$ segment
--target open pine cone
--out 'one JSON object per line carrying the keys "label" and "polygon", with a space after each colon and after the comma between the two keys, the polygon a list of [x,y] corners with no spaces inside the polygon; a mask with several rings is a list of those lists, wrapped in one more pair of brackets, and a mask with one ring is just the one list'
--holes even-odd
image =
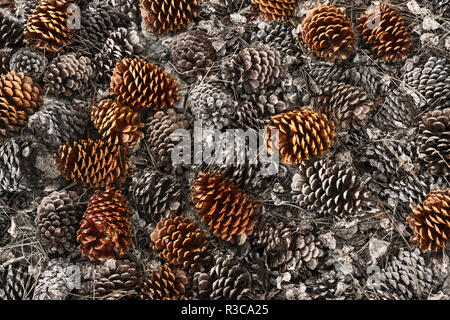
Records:
{"label": "open pine cone", "polygon": [[178,31],[185,28],[189,23],[193,22],[195,18],[199,16],[200,10],[200,6],[203,0],[140,0],[140,8],[144,26],[146,26],[149,31],[158,34],[163,34]]}
{"label": "open pine cone", "polygon": [[92,106],[91,119],[94,125],[105,141],[107,141],[113,144],[118,144],[131,149],[138,145],[145,134],[140,130],[144,128],[144,124],[139,121],[139,113],[132,110],[127,106],[122,106],[109,99],[101,101],[97,106]]}
{"label": "open pine cone", "polygon": [[69,23],[70,13],[68,9],[72,2],[69,0],[41,0],[41,1],[28,18],[27,24],[24,31],[25,41],[29,47],[31,47],[51,51],[62,51],[71,43],[74,36],[75,29],[70,27]]}
{"label": "open pine cone", "polygon": [[92,261],[98,260],[103,261],[112,258],[118,259],[124,256],[128,252],[131,241],[132,230],[131,221],[127,199],[122,195],[121,191],[108,187],[104,190],[98,189],[89,201],[87,209],[84,214],[77,232],[77,241],[81,244],[78,246],[82,255],[87,257]]}
{"label": "open pine cone", "polygon": [[254,6],[258,8],[259,13],[265,20],[270,21],[272,20],[285,21],[290,18],[293,14],[296,8],[298,0],[252,0],[251,2]]}
{"label": "open pine cone", "polygon": [[410,239],[411,242],[416,243],[423,252],[432,251],[436,251],[447,246],[450,235],[450,189],[443,190],[436,190],[429,193],[421,205],[413,205],[413,214],[407,214],[406,218],[409,225],[414,232],[414,234]]}
{"label": "open pine cone", "polygon": [[177,94],[178,86],[175,80],[161,68],[148,63],[142,59],[134,58],[126,58],[117,63],[112,75],[110,84],[111,90],[111,95],[116,96],[116,102],[125,105],[129,106],[134,109],[141,110],[146,108],[156,110],[164,109],[173,105],[175,101],[179,99]]}
{"label": "open pine cone", "polygon": [[5,98],[0,96],[0,137],[7,137],[12,136],[18,133],[22,128],[26,126],[27,120],[29,116],[26,112],[22,110],[18,110],[9,104]]}
{"label": "open pine cone", "polygon": [[341,10],[331,5],[321,5],[307,12],[306,17],[302,23],[302,33],[301,37],[311,51],[315,53],[316,55],[329,61],[340,60],[345,60],[351,56],[355,50],[355,35],[351,25],[351,21],[347,18]]}
{"label": "open pine cone", "polygon": [[272,130],[278,130],[278,136],[274,136],[276,146],[280,153],[281,157],[281,162],[287,164],[298,164],[304,161],[321,154],[327,149],[331,147],[334,142],[335,134],[335,126],[333,122],[329,121],[326,115],[319,115],[318,113],[308,110],[293,110],[293,111],[282,113],[272,117],[271,122],[266,128],[266,135],[267,149],[270,154],[274,154],[274,147],[272,144]]}
{"label": "open pine cone", "polygon": [[155,250],[160,251],[160,256],[173,266],[178,267],[192,274],[198,271],[203,271],[211,259],[210,254],[209,242],[204,232],[196,223],[185,217],[172,215],[168,218],[164,218],[158,222],[154,230],[151,235],[151,247]]}
{"label": "open pine cone", "polygon": [[379,57],[387,61],[396,62],[407,58],[409,49],[411,45],[411,41],[409,37],[409,32],[401,14],[395,9],[386,4],[382,4],[377,7],[365,13],[358,19],[359,25],[357,26],[357,30],[361,35],[363,42],[367,44],[374,53]]}
{"label": "open pine cone", "polygon": [[120,184],[126,176],[129,166],[125,149],[102,140],[93,140],[89,139],[76,141],[71,143],[69,142],[61,146],[54,158],[58,171],[68,180],[80,183],[87,187],[103,187],[115,183]]}
{"label": "open pine cone", "polygon": [[230,179],[226,178],[221,173],[206,173],[200,172],[192,187],[196,192],[192,198],[193,203],[198,210],[198,213],[214,234],[223,240],[234,243],[239,242],[242,235],[250,235],[253,231],[254,226],[253,215],[258,209],[259,205],[254,199],[249,196]]}
{"label": "open pine cone", "polygon": [[35,81],[40,81],[45,70],[48,64],[48,60],[44,54],[44,53],[36,49],[30,48],[22,48],[13,54],[10,61],[10,71],[22,72],[26,75],[30,77]]}
{"label": "open pine cone", "polygon": [[141,292],[141,300],[186,300],[187,298],[185,295],[189,286],[189,279],[184,271],[177,268],[173,268],[168,264],[166,263],[157,270],[150,273],[144,283]]}

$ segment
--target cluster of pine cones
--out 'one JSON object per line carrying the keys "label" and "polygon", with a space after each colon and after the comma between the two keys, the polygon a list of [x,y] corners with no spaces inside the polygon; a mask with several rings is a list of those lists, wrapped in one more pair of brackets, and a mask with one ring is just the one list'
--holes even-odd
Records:
{"label": "cluster of pine cones", "polygon": [[[449,299],[449,272],[441,267],[448,265],[450,226],[450,65],[448,50],[417,46],[419,36],[406,5],[397,1],[373,6],[338,1],[333,5],[293,0],[0,0],[0,300],[136,299],[147,300],[222,299]],[[196,135],[196,124],[224,133],[233,128],[257,134],[264,142],[260,151],[280,158],[274,174],[266,176],[263,163],[249,163],[249,148],[243,147],[247,162],[230,164],[193,163],[199,143],[187,155],[180,145]],[[450,9],[446,1],[418,3],[429,11],[446,30]],[[207,149],[219,138],[207,135],[200,145]],[[175,154],[185,161],[174,163]]]}

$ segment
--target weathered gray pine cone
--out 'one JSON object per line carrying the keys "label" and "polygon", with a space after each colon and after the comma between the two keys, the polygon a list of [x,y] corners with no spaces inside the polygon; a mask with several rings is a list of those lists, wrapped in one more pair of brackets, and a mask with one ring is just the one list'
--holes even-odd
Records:
{"label": "weathered gray pine cone", "polygon": [[10,239],[10,235],[8,231],[10,227],[11,223],[11,221],[9,217],[5,214],[4,213],[0,213],[0,246],[2,246],[6,244]]}
{"label": "weathered gray pine cone", "polygon": [[211,7],[213,8],[216,13],[222,16],[228,16],[233,13],[237,12],[241,9],[244,8],[250,4],[250,0],[210,0]]}
{"label": "weathered gray pine cone", "polygon": [[173,149],[177,144],[181,142],[181,138],[177,136],[170,136],[174,131],[180,129],[188,129],[190,125],[184,114],[177,114],[174,109],[168,109],[164,111],[159,111],[152,116],[148,118],[145,127],[144,143],[141,144],[145,150],[149,150],[150,154],[147,156],[152,157],[152,161],[156,167],[167,172],[174,171],[172,170],[178,166],[173,165],[171,155]]}
{"label": "weathered gray pine cone", "polygon": [[62,258],[52,259],[46,268],[39,276],[35,289],[34,288],[33,300],[68,300],[72,290],[77,289],[79,279],[77,273],[79,269],[77,265],[72,263],[67,260]]}
{"label": "weathered gray pine cone", "polygon": [[15,6],[14,14],[21,20],[25,22],[27,21],[28,17],[33,11],[40,2],[40,0],[14,0]]}
{"label": "weathered gray pine cone", "polygon": [[68,97],[79,96],[84,96],[89,91],[90,83],[94,76],[91,60],[87,57],[73,52],[71,52],[55,58],[50,64],[44,76],[43,81],[45,89],[56,95],[60,94]]}
{"label": "weathered gray pine cone", "polygon": [[181,33],[174,37],[169,45],[170,60],[175,67],[179,74],[187,83],[191,84],[200,79],[207,74],[216,57],[216,52],[210,40],[204,32],[197,30],[191,30]]}
{"label": "weathered gray pine cone", "polygon": [[0,300],[31,300],[33,295],[34,285],[34,280],[32,276],[28,273],[28,265],[21,263],[15,262],[17,263],[10,264],[5,267],[0,265]]}
{"label": "weathered gray pine cone", "polygon": [[36,49],[30,48],[22,48],[13,54],[10,61],[10,70],[13,71],[22,72],[26,75],[30,77],[36,82],[40,81],[45,70],[48,64],[48,60],[44,54],[40,51]]}
{"label": "weathered gray pine cone", "polygon": [[393,257],[382,270],[370,275],[366,284],[369,290],[373,290],[376,294],[376,298],[386,300],[398,300],[425,299],[431,294],[442,281],[439,276],[434,274],[432,270],[426,267],[424,259],[420,254],[420,250],[416,247],[412,252],[401,248],[398,255]]}
{"label": "weathered gray pine cone", "polygon": [[36,147],[30,139],[17,138],[19,139],[13,139],[0,142],[0,194],[3,192],[16,192],[29,191],[34,184],[32,181],[33,171],[36,154]]}
{"label": "weathered gray pine cone", "polygon": [[113,300],[137,298],[141,288],[142,277],[140,269],[136,263],[127,259],[121,260],[109,259],[102,265],[98,265],[96,269],[93,285],[94,289],[94,298],[97,299]]}
{"label": "weathered gray pine cone", "polygon": [[416,89],[426,100],[429,106],[437,107],[441,108],[450,107],[450,64],[444,59],[442,59],[432,56],[428,60],[423,67],[416,68],[411,71],[404,74],[403,78],[406,83]]}
{"label": "weathered gray pine cone", "polygon": [[296,41],[292,35],[292,31],[288,24],[284,22],[279,22],[275,20],[268,22],[262,22],[257,25],[258,29],[254,31],[251,36],[251,43],[258,42],[268,45],[278,50],[282,56],[288,55],[293,56],[299,55],[301,51],[297,49]]}
{"label": "weathered gray pine cone", "polygon": [[95,65],[96,73],[96,80],[105,82],[109,81],[113,73],[116,63],[121,60],[143,52],[145,45],[143,39],[141,38],[136,30],[128,29],[120,27],[109,36],[100,52],[95,55],[93,59],[93,64]]}
{"label": "weathered gray pine cone", "polygon": [[24,33],[23,35],[24,29],[24,25],[18,22],[13,15],[12,15],[5,10],[0,10],[0,49],[7,48],[11,48],[24,46]]}
{"label": "weathered gray pine cone", "polygon": [[69,105],[56,101],[50,105],[46,106],[31,116],[28,121],[28,127],[37,139],[51,151],[56,151],[60,145],[70,141],[76,140],[82,137],[88,124],[90,115],[89,113],[83,105],[76,103]]}
{"label": "weathered gray pine cone", "polygon": [[203,128],[214,128],[220,130],[229,126],[237,104],[229,94],[218,87],[219,86],[203,83],[194,87],[190,93],[187,104],[193,116],[195,121],[202,121]]}
{"label": "weathered gray pine cone", "polygon": [[57,254],[62,255],[73,252],[76,248],[76,235],[83,212],[82,206],[78,204],[79,197],[76,192],[63,190],[64,191],[56,191],[43,198],[37,209],[37,215],[35,219],[36,229],[36,235],[43,248],[50,254]]}
{"label": "weathered gray pine cone", "polygon": [[220,300],[248,300],[252,298],[252,277],[249,271],[241,264],[225,254],[219,254],[216,258],[214,265],[209,272],[204,273],[198,272],[194,274],[193,283],[193,287],[198,289],[199,297],[203,299]]}
{"label": "weathered gray pine cone", "polygon": [[222,67],[222,78],[230,82],[239,95],[243,93],[252,94],[257,94],[262,90],[267,90],[271,87],[278,85],[284,74],[284,69],[282,65],[279,51],[264,44],[256,44],[256,45],[243,49],[239,53],[232,56],[229,60],[225,61]]}
{"label": "weathered gray pine cone", "polygon": [[335,122],[338,128],[342,128],[344,130],[354,129],[359,130],[368,122],[370,114],[374,109],[374,102],[365,91],[358,87],[343,83],[329,82],[322,87],[317,97],[313,99],[312,104],[315,111],[326,114],[328,118]]}
{"label": "weathered gray pine cone", "polygon": [[358,213],[368,201],[368,192],[355,172],[349,167],[344,164],[337,163],[333,164],[325,160],[318,160],[313,162],[305,162],[300,165],[300,172],[295,174],[292,180],[291,189],[294,194],[293,200],[307,210],[323,214],[338,215]]}
{"label": "weathered gray pine cone", "polygon": [[140,15],[140,11],[139,6],[140,1],[138,0],[108,0],[107,4],[119,11],[121,13],[126,15],[130,20],[135,21],[137,20]]}
{"label": "weathered gray pine cone", "polygon": [[436,110],[427,112],[422,118],[419,128],[418,140],[421,154],[423,154],[426,163],[433,174],[442,174],[446,177],[450,172],[450,107],[442,110]]}
{"label": "weathered gray pine cone", "polygon": [[349,300],[362,299],[358,296],[357,287],[361,285],[358,280],[353,277],[349,274],[345,275],[338,275],[334,269],[330,271],[321,273],[318,278],[312,278],[311,281],[306,280],[307,288],[307,292],[312,300]]}
{"label": "weathered gray pine cone", "polygon": [[141,171],[137,171],[133,174],[131,184],[130,182],[129,191],[131,196],[140,216],[148,222],[158,223],[163,218],[167,218],[172,214],[178,214],[182,208],[182,191],[180,185],[178,184],[173,176],[158,171],[147,169]]}
{"label": "weathered gray pine cone", "polygon": [[12,55],[10,50],[8,49],[3,49],[1,50],[0,51],[0,74],[8,73],[10,70],[9,71],[9,66],[10,60]]}

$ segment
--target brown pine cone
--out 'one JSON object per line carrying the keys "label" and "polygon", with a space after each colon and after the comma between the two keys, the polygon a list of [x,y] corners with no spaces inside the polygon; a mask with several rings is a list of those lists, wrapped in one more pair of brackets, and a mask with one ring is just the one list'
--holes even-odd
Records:
{"label": "brown pine cone", "polygon": [[240,241],[243,234],[250,235],[253,231],[255,223],[252,216],[258,209],[259,205],[254,199],[250,197],[230,179],[226,178],[221,173],[208,173],[200,172],[191,189],[198,191],[192,197],[193,203],[198,210],[198,213],[202,219],[209,227],[213,234],[223,240],[235,243]]}
{"label": "brown pine cone", "polygon": [[168,264],[166,263],[157,270],[150,273],[145,281],[141,290],[141,300],[185,300],[187,299],[186,295],[189,284],[189,279],[184,271],[177,268],[173,268]]}
{"label": "brown pine cone", "polygon": [[336,60],[345,60],[351,56],[355,50],[355,35],[350,21],[341,10],[331,5],[321,5],[307,12],[306,17],[302,23],[302,33],[301,38],[306,43],[310,50],[320,57],[326,59],[330,62]]}
{"label": "brown pine cone", "polygon": [[153,32],[157,34],[162,34],[172,32],[176,32],[184,28],[196,18],[199,16],[200,6],[203,0],[140,0],[140,8],[144,26],[146,26],[149,32]]}
{"label": "brown pine cone", "polygon": [[281,162],[287,164],[298,164],[310,158],[321,154],[327,149],[331,147],[334,142],[335,134],[335,126],[333,122],[329,121],[326,115],[319,115],[318,113],[308,110],[293,110],[293,111],[282,113],[272,117],[271,122],[266,128],[266,136],[267,148],[270,155],[274,153],[272,142],[272,130],[278,130],[278,147],[281,157]]}
{"label": "brown pine cone", "polygon": [[71,4],[71,0],[41,0],[41,1],[31,14],[29,15],[26,27],[24,31],[25,41],[29,47],[31,47],[51,51],[63,51],[71,43],[76,29],[69,27],[70,11],[68,9]]}
{"label": "brown pine cone", "polygon": [[134,109],[151,109],[156,110],[165,109],[172,106],[179,98],[178,93],[178,86],[175,80],[161,68],[148,63],[142,59],[134,58],[126,58],[117,63],[112,75],[110,86],[112,91],[111,94],[116,96],[116,102],[129,106]]}
{"label": "brown pine cone", "polygon": [[374,104],[366,92],[361,89],[361,88],[343,83],[329,82],[323,87],[321,89],[318,96],[313,101],[314,110],[319,113],[323,113],[339,127],[345,130],[352,128],[359,130],[367,123],[370,112],[374,110]]}
{"label": "brown pine cone", "polygon": [[4,9],[10,11],[10,12],[14,12],[15,6],[14,0],[0,0],[0,9]]}
{"label": "brown pine cone", "polygon": [[443,110],[436,110],[427,112],[422,118],[422,120],[419,126],[419,136],[418,134],[420,151],[424,156],[425,161],[431,170],[432,173],[437,175],[442,174],[446,177],[450,172],[450,107]]}
{"label": "brown pine cone", "polygon": [[159,255],[172,265],[177,266],[191,274],[197,271],[203,271],[211,259],[210,253],[209,242],[204,232],[196,223],[185,217],[172,215],[159,221],[151,235],[151,247],[155,250],[160,251]]}
{"label": "brown pine cone", "polygon": [[8,101],[9,105],[18,110],[24,111],[29,116],[38,110],[43,105],[43,97],[39,85],[33,82],[34,81],[23,73],[18,73],[14,71],[10,71],[9,73],[1,75],[0,80],[0,95]]}
{"label": "brown pine cone", "polygon": [[94,140],[89,139],[76,141],[71,143],[69,142],[61,146],[54,158],[58,171],[68,180],[80,183],[87,187],[104,187],[113,183],[120,184],[124,179],[127,173],[129,165],[126,150],[116,145],[100,140]]}
{"label": "brown pine cone", "polygon": [[139,121],[140,115],[132,110],[127,106],[121,106],[110,99],[106,99],[101,101],[97,106],[92,106],[91,119],[94,125],[105,141],[107,141],[113,144],[118,144],[131,149],[133,149],[138,144],[145,134],[140,130],[144,128],[144,124]]}
{"label": "brown pine cone", "polygon": [[5,98],[0,96],[0,137],[9,137],[14,135],[18,133],[22,128],[26,126],[27,120],[29,116],[26,112],[21,110],[17,110],[15,107],[11,106]]}
{"label": "brown pine cone", "polygon": [[131,241],[132,230],[131,221],[127,199],[122,195],[121,191],[108,186],[105,190],[98,189],[90,199],[86,210],[81,221],[79,230],[77,232],[77,241],[81,244],[78,246],[82,255],[87,257],[92,261],[98,260],[103,261],[112,258],[118,259],[124,256],[128,252]]}
{"label": "brown pine cone", "polygon": [[266,20],[269,21],[273,20],[284,21],[288,20],[294,13],[297,5],[297,0],[251,0],[251,2],[254,6],[258,8],[258,11],[261,17]]}
{"label": "brown pine cone", "polygon": [[396,62],[407,58],[409,49],[411,45],[411,41],[409,37],[409,32],[401,14],[395,9],[386,4],[382,4],[377,7],[363,14],[358,20],[359,24],[356,28],[361,35],[362,39],[378,57],[391,62]]}
{"label": "brown pine cone", "polygon": [[407,214],[406,219],[409,225],[414,232],[414,236],[411,236],[410,241],[416,244],[423,252],[432,251],[436,251],[447,246],[450,235],[450,189],[446,189],[445,191],[440,190],[436,190],[429,193],[421,205],[413,205],[413,214]]}
{"label": "brown pine cone", "polygon": [[21,23],[14,20],[13,16],[6,11],[0,10],[0,49],[6,48],[10,48],[19,47],[23,46],[23,42],[24,36],[23,37],[24,29]]}
{"label": "brown pine cone", "polygon": [[37,209],[37,215],[35,219],[36,227],[36,236],[43,247],[51,254],[57,254],[61,255],[73,252],[76,246],[76,233],[81,217],[81,206],[77,202],[79,197],[75,191],[55,191],[48,196],[43,198]]}

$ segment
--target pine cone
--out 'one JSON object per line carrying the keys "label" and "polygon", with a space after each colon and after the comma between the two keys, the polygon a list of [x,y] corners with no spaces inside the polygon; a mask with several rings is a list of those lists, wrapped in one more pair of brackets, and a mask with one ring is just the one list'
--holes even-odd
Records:
{"label": "pine cone", "polygon": [[34,284],[34,280],[32,276],[27,272],[28,267],[27,265],[18,263],[13,263],[15,264],[10,264],[6,267],[2,267],[0,264],[0,300],[29,300],[33,297]]}
{"label": "pine cone", "polygon": [[4,49],[0,50],[0,74],[8,73],[10,71],[9,67],[11,56],[12,56],[11,51],[10,49]]}
{"label": "pine cone", "polygon": [[174,148],[180,141],[175,137],[171,137],[173,132],[180,129],[188,129],[190,125],[189,122],[183,114],[177,114],[172,108],[165,111],[159,111],[147,120],[148,121],[145,126],[146,129],[144,138],[149,151],[150,151],[150,155],[153,159],[157,168],[170,172],[173,168],[172,157],[172,152]]}
{"label": "pine cone", "polygon": [[14,0],[0,0],[0,9],[2,9],[12,12],[10,13],[14,12],[15,6]]}
{"label": "pine cone", "polygon": [[262,91],[278,85],[284,74],[284,70],[281,61],[280,53],[275,49],[263,44],[257,44],[253,46],[243,49],[239,53],[234,55],[222,65],[222,79],[232,82],[233,88],[236,88],[239,95],[243,93],[252,94],[258,94]]}
{"label": "pine cone", "polygon": [[5,192],[15,192],[30,191],[32,186],[34,185],[33,180],[35,174],[34,169],[36,154],[36,149],[31,140],[19,138],[0,142],[0,193]]}
{"label": "pine cone", "polygon": [[440,59],[432,55],[424,65],[404,74],[403,78],[405,82],[417,90],[426,100],[428,105],[431,106],[446,108],[444,107],[450,107],[449,99],[450,97],[450,66],[445,59]]}
{"label": "pine cone", "polygon": [[19,110],[10,105],[6,99],[0,96],[0,136],[7,137],[13,136],[18,133],[19,133],[22,128],[26,126],[26,123],[29,116],[25,111],[19,109]]}
{"label": "pine cone", "polygon": [[77,241],[81,243],[78,247],[81,251],[82,255],[87,257],[92,261],[98,260],[103,261],[112,258],[118,259],[127,254],[131,242],[132,228],[127,199],[122,195],[121,191],[107,186],[105,190],[96,190],[95,194],[90,198],[87,209],[81,221],[79,230],[77,232]]}
{"label": "pine cone", "polygon": [[360,300],[361,298],[357,296],[358,294],[357,290],[361,285],[357,279],[355,279],[353,275],[349,274],[344,276],[337,273],[333,269],[329,272],[323,273],[317,278],[311,279],[311,285],[307,287],[307,292],[310,296],[312,300]]}
{"label": "pine cone", "polygon": [[419,138],[420,151],[424,156],[425,161],[431,170],[432,173],[437,175],[442,174],[446,177],[450,172],[450,107],[443,110],[436,110],[427,112],[422,118],[422,120],[419,126],[419,131],[418,140]]}
{"label": "pine cone", "polygon": [[93,70],[90,59],[74,52],[70,52],[56,58],[51,62],[47,71],[44,76],[43,81],[45,89],[54,94],[59,95],[59,94],[70,97],[79,95],[84,96],[90,87],[90,82],[94,76]]}
{"label": "pine cone", "polygon": [[214,11],[218,14],[222,16],[228,16],[233,13],[237,12],[241,9],[245,7],[249,4],[250,0],[210,0],[209,2]]}
{"label": "pine cone", "polygon": [[74,36],[75,29],[70,27],[70,11],[68,9],[72,2],[68,0],[41,0],[41,1],[29,16],[28,18],[26,27],[24,31],[25,41],[29,47],[55,52],[56,51],[63,51],[71,43]]}
{"label": "pine cone", "polygon": [[198,213],[214,234],[223,240],[233,243],[239,242],[243,234],[249,235],[253,232],[254,224],[252,215],[258,210],[259,205],[254,199],[250,197],[231,180],[218,173],[213,174],[200,172],[193,184],[192,189],[197,191],[192,198],[193,203],[197,209],[199,209]]}
{"label": "pine cone", "polygon": [[87,187],[104,187],[111,184],[116,183],[120,184],[127,173],[129,165],[126,150],[120,147],[101,140],[91,140],[89,139],[76,141],[72,143],[67,143],[61,146],[54,158],[59,172],[68,180],[80,183]]}
{"label": "pine cone", "polygon": [[195,121],[202,121],[202,126],[205,128],[216,128],[218,131],[228,127],[236,106],[237,104],[230,95],[218,86],[205,83],[201,84],[197,85],[192,89],[187,102],[187,105],[193,116]]}
{"label": "pine cone", "polygon": [[198,289],[199,297],[203,299],[220,300],[250,300],[252,297],[251,293],[252,289],[252,279],[251,275],[244,265],[235,261],[230,257],[220,253],[216,258],[215,265],[211,268],[209,272],[203,273],[199,272],[194,274],[193,283],[193,287]]}
{"label": "pine cone", "polygon": [[372,9],[364,13],[358,20],[359,24],[356,28],[361,35],[362,41],[368,45],[374,54],[387,61],[396,62],[407,58],[409,49],[411,45],[411,41],[409,37],[409,32],[401,14],[396,10],[385,4],[381,4],[374,9]]}
{"label": "pine cone", "polygon": [[317,211],[323,214],[338,215],[358,213],[366,202],[368,195],[364,186],[352,169],[341,164],[331,164],[322,159],[311,163],[302,163],[300,166],[300,173],[296,173],[293,178],[291,187],[294,194],[299,194],[294,196],[294,201],[298,202],[300,206],[305,208],[309,211]]}
{"label": "pine cone", "polygon": [[230,179],[240,188],[244,190],[254,191],[254,189],[260,188],[264,186],[263,179],[260,172],[261,166],[257,164],[241,164],[237,165],[235,164],[231,165],[220,165],[216,168],[211,171],[216,172],[221,174],[226,178]]}
{"label": "pine cone", "polygon": [[57,150],[62,144],[76,140],[84,135],[87,126],[89,121],[89,113],[83,105],[77,103],[70,105],[65,104],[61,102],[56,101],[51,104],[44,107],[29,118],[28,127],[36,138],[49,150],[53,152]]}
{"label": "pine cone", "polygon": [[112,7],[119,11],[121,13],[126,15],[130,20],[134,20],[135,21],[138,19],[140,10],[139,9],[139,0],[108,0],[108,4]]}
{"label": "pine cone", "polygon": [[307,12],[306,17],[302,23],[302,33],[301,37],[311,51],[315,53],[316,55],[329,61],[340,60],[346,60],[355,52],[355,35],[350,22],[341,10],[331,5],[321,5]]}
{"label": "pine cone", "polygon": [[359,130],[367,123],[370,112],[374,110],[374,104],[366,92],[359,88],[343,83],[331,82],[326,84],[321,90],[318,96],[313,101],[313,105],[316,112],[326,114],[330,120],[337,124],[337,126],[345,130],[352,128]]}
{"label": "pine cone", "polygon": [[292,34],[292,30],[287,23],[280,23],[276,21],[258,23],[258,29],[253,32],[251,36],[251,43],[259,42],[267,45],[279,51],[282,56],[288,55],[295,56],[299,53],[296,44],[296,42]]}
{"label": "pine cone", "polygon": [[92,106],[91,118],[94,125],[105,141],[107,141],[113,144],[119,144],[127,148],[132,149],[140,142],[144,135],[141,129],[144,129],[144,124],[139,121],[140,115],[132,110],[127,106],[122,106],[109,99],[101,101],[97,106]]}
{"label": "pine cone", "polygon": [[268,21],[274,20],[281,21],[285,21],[289,19],[294,14],[297,4],[297,0],[271,0],[267,1],[261,0],[251,0],[251,2],[254,6],[258,8],[259,13],[262,18]]}
{"label": "pine cone", "polygon": [[143,39],[139,36],[136,30],[122,28],[118,28],[117,31],[113,32],[106,41],[101,51],[94,56],[93,61],[96,71],[96,79],[100,82],[109,82],[115,66],[117,62],[125,58],[134,56],[136,54],[142,53],[145,47]]}
{"label": "pine cone", "polygon": [[98,298],[108,300],[115,300],[132,299],[137,297],[140,291],[142,281],[140,271],[137,264],[127,259],[122,260],[108,259],[104,264],[97,267],[94,280],[94,298]]}
{"label": "pine cone", "polygon": [[176,267],[179,267],[191,274],[197,271],[203,271],[211,259],[210,254],[209,242],[204,232],[196,223],[185,217],[172,215],[171,217],[160,220],[151,235],[151,248],[160,252],[160,257],[166,259],[168,263]]}
{"label": "pine cone", "polygon": [[267,148],[270,155],[274,153],[272,142],[272,130],[278,130],[278,141],[276,142],[281,156],[281,162],[287,164],[297,164],[323,153],[327,149],[331,147],[334,142],[335,134],[335,126],[333,122],[329,121],[326,115],[319,115],[318,113],[308,110],[296,110],[288,112],[282,113],[272,117],[271,122],[266,128],[266,136]]}
{"label": "pine cone", "polygon": [[209,72],[212,65],[216,58],[216,53],[214,48],[204,32],[197,30],[189,30],[174,37],[169,45],[170,59],[180,75],[188,83],[193,83],[197,80],[199,80]]}
{"label": "pine cone", "polygon": [[441,282],[439,278],[434,275],[432,270],[426,267],[424,259],[420,256],[420,252],[417,248],[413,251],[409,251],[401,248],[396,258],[395,255],[378,274],[371,275],[367,282],[367,288],[379,294],[378,298],[385,300],[399,300],[424,299],[432,293]]}
{"label": "pine cone", "polygon": [[78,193],[71,191],[55,191],[48,196],[43,198],[37,209],[37,215],[35,219],[36,229],[36,236],[42,246],[50,254],[57,254],[62,255],[73,252],[76,247],[76,233],[81,217],[81,206],[77,203]]}
{"label": "pine cone", "polygon": [[423,252],[432,251],[436,251],[447,246],[450,235],[450,189],[446,189],[445,191],[439,190],[433,191],[429,193],[421,205],[414,205],[412,214],[407,214],[406,218],[409,225],[414,232],[414,234],[410,239],[411,242],[416,243]]}
{"label": "pine cone", "polygon": [[79,268],[76,264],[75,265],[64,259],[60,258],[51,260],[46,268],[40,275],[34,290],[33,300],[68,300],[70,296],[71,291],[76,288],[76,273]]}
{"label": "pine cone", "polygon": [[19,47],[23,46],[24,34],[24,28],[21,23],[17,22],[17,19],[14,19],[12,15],[5,11],[0,10],[0,49],[5,48],[10,48]]}
{"label": "pine cone", "polygon": [[147,221],[156,223],[162,219],[167,218],[173,214],[179,214],[182,208],[182,189],[173,176],[149,169],[146,169],[142,171],[137,171],[133,174],[129,189],[131,195],[134,203],[141,217]]}
{"label": "pine cone", "polygon": [[35,49],[29,48],[22,48],[13,54],[10,61],[10,65],[9,69],[12,71],[21,72],[30,77],[36,82],[40,81],[45,70],[47,68],[48,60],[44,54],[40,51]]}
{"label": "pine cone", "polygon": [[141,292],[141,300],[185,300],[188,298],[184,295],[187,293],[187,289],[189,285],[189,279],[184,271],[177,268],[173,268],[168,264],[164,264],[156,271],[150,273],[144,283]]}
{"label": "pine cone", "polygon": [[196,18],[199,16],[200,6],[203,0],[141,0],[140,5],[141,14],[144,26],[146,26],[148,31],[158,34],[162,34],[172,32],[176,32],[183,29]]}
{"label": "pine cone", "polygon": [[130,107],[136,109],[143,109],[147,108],[156,110],[165,109],[173,105],[175,101],[179,99],[178,94],[178,86],[175,80],[161,68],[148,63],[142,59],[134,58],[127,58],[117,63],[112,76],[110,86],[112,90],[111,95],[116,95],[116,102]]}
{"label": "pine cone", "polygon": [[0,246],[2,246],[6,245],[9,241],[11,237],[8,231],[11,225],[11,221],[8,215],[4,214],[0,214]]}

